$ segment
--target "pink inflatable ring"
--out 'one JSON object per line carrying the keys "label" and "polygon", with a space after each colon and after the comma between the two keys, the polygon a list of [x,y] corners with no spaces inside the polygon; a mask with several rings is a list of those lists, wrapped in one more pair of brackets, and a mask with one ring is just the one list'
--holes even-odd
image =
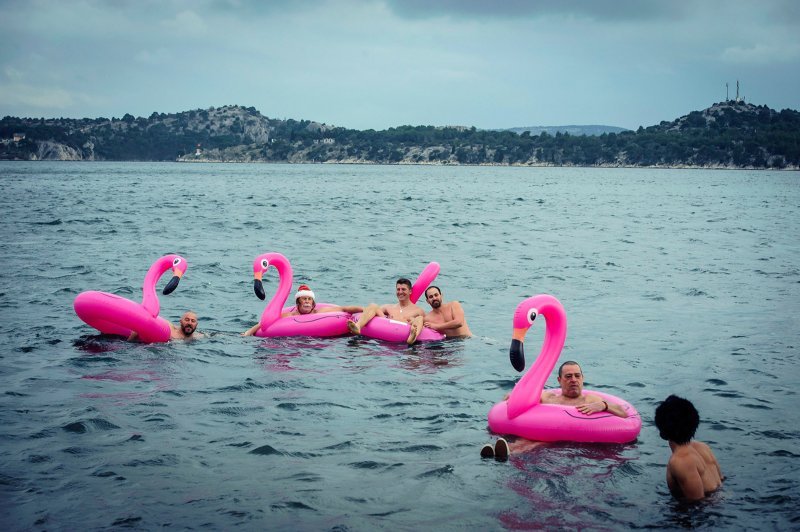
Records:
{"label": "pink inflatable ring", "polygon": [[566,315],[562,305],[555,297],[548,295],[538,295],[527,299],[518,305],[515,311],[513,324],[514,328],[510,354],[511,363],[518,372],[525,368],[523,344],[525,335],[537,316],[544,316],[546,324],[544,339],[540,353],[535,362],[513,389],[508,399],[493,406],[488,415],[489,427],[494,433],[511,434],[538,441],[565,441],[623,443],[636,440],[641,428],[641,419],[635,408],[627,402],[615,396],[601,392],[584,390],[584,394],[590,393],[620,405],[629,414],[626,419],[604,412],[587,415],[581,413],[573,406],[540,403],[544,384],[555,366],[566,340]]}
{"label": "pink inflatable ring", "polygon": [[[391,342],[405,342],[410,334],[410,323],[391,319],[381,316],[376,316],[363,326],[360,333],[364,336]],[[436,262],[430,262],[423,270],[413,284],[409,300],[415,304],[437,276],[440,270],[440,265]],[[444,340],[445,336],[441,333],[425,326],[417,337],[416,341],[420,342]],[[353,314],[354,321],[358,321],[362,313]]]}
{"label": "pink inflatable ring", "polygon": [[144,279],[142,303],[138,303],[110,293],[95,291],[82,292],[74,299],[74,310],[81,320],[103,333],[129,337],[132,332],[137,332],[140,341],[147,343],[170,341],[171,330],[170,323],[159,315],[160,304],[155,291],[155,284],[166,271],[172,270],[173,276],[162,291],[165,296],[177,288],[180,279],[187,269],[187,261],[179,255],[167,255],[158,259],[149,269]]}
{"label": "pink inflatable ring", "polygon": [[[347,322],[351,315],[340,311],[281,317],[282,314],[292,311],[294,307],[282,308],[289,296],[293,281],[293,271],[289,261],[283,254],[273,252],[263,254],[256,257],[253,264],[254,280],[254,293],[262,300],[266,299],[262,278],[271,265],[277,270],[279,277],[279,283],[275,293],[265,308],[260,319],[260,326],[254,334],[260,337],[277,337],[300,336],[328,337],[345,335],[349,333]],[[319,307],[330,306],[325,303],[318,303]]]}

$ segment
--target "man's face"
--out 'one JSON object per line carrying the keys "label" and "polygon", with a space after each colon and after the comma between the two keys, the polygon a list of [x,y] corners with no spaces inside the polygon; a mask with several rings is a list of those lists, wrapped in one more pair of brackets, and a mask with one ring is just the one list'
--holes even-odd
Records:
{"label": "man's face", "polygon": [[442,302],[441,294],[436,288],[430,288],[426,293],[426,299],[428,303],[432,309],[437,309],[441,306]]}
{"label": "man's face", "polygon": [[578,365],[567,365],[562,368],[561,374],[558,378],[558,381],[561,387],[562,395],[569,398],[576,398],[580,396],[582,392],[583,382],[583,375],[581,369]]}
{"label": "man's face", "polygon": [[296,300],[296,304],[297,310],[299,314],[310,314],[313,310],[315,305],[313,297],[307,296],[301,296]]}
{"label": "man's face", "polygon": [[399,302],[403,302],[408,300],[410,296],[411,290],[408,286],[404,284],[398,283],[396,286],[396,295]]}
{"label": "man's face", "polygon": [[183,315],[180,321],[180,326],[182,331],[185,336],[191,336],[195,331],[197,327],[198,323],[197,316],[192,312],[188,312]]}

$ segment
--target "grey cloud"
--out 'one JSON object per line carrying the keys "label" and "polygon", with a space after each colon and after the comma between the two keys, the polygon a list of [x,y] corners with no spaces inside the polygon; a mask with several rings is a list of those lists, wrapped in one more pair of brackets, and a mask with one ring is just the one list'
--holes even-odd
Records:
{"label": "grey cloud", "polygon": [[693,4],[688,0],[674,0],[667,2],[655,2],[636,0],[501,0],[387,0],[387,4],[399,16],[416,19],[444,16],[456,18],[479,18],[483,17],[504,18],[534,18],[544,16],[557,16],[586,18],[600,20],[628,20],[669,19],[682,18],[687,15]]}

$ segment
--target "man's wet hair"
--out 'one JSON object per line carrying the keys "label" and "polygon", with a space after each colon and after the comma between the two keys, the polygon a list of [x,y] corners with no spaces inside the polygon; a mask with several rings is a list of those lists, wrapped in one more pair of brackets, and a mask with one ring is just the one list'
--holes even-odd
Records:
{"label": "man's wet hair", "polygon": [[581,372],[582,374],[582,369],[580,365],[576,362],[571,360],[568,360],[561,364],[561,365],[558,370],[558,377],[562,377],[562,372],[563,368],[567,365],[575,365],[581,368]]}
{"label": "man's wet hair", "polygon": [[441,290],[438,286],[432,285],[426,289],[424,294],[427,300],[427,294],[428,290],[432,289],[436,289],[439,293],[440,295],[442,294]]}
{"label": "man's wet hair", "polygon": [[655,423],[662,439],[674,442],[677,444],[687,444],[694,436],[699,423],[699,415],[696,409],[691,402],[686,399],[674,395],[670,395],[655,409]]}
{"label": "man's wet hair", "polygon": [[403,284],[408,286],[410,290],[411,288],[412,290],[412,284],[410,280],[406,278],[399,278],[396,283],[397,284]]}

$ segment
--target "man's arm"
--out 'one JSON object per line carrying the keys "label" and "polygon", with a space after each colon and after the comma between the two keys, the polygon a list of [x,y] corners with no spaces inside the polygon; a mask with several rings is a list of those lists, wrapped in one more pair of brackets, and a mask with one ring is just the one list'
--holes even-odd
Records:
{"label": "man's arm", "polygon": [[622,407],[612,402],[594,395],[587,395],[585,404],[575,407],[582,413],[588,415],[594,413],[607,411],[609,413],[622,418],[627,418],[628,414]]}
{"label": "man's arm", "polygon": [[181,329],[170,322],[168,322],[170,327],[170,339],[177,339],[182,338],[184,337],[183,333]]}
{"label": "man's arm", "polygon": [[253,336],[260,326],[259,322],[252,327],[240,335],[245,336]]}
{"label": "man's arm", "polygon": [[363,312],[363,308],[359,306],[331,306],[317,309],[317,313],[332,312],[343,312],[351,314]]}
{"label": "man's arm", "polygon": [[692,444],[695,449],[699,453],[706,463],[715,469],[721,482],[725,480],[724,474],[722,474],[720,466],[713,452],[709,446],[703,442],[697,441],[693,441]]}
{"label": "man's arm", "polygon": [[696,501],[705,497],[705,493],[702,479],[699,471],[691,459],[685,458],[676,458],[673,456],[668,465],[668,469],[673,479],[677,484],[684,499],[691,501]]}

